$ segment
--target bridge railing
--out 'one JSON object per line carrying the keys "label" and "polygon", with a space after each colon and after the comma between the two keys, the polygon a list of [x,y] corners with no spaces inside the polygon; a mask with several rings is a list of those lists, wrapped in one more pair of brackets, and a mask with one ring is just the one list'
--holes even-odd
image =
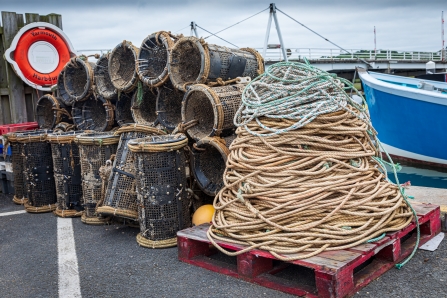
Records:
{"label": "bridge railing", "polygon": [[[297,60],[305,58],[309,60],[330,61],[335,61],[350,60],[360,58],[367,60],[394,60],[417,61],[442,61],[441,51],[433,52],[411,51],[379,50],[375,51],[371,50],[347,49],[350,53],[337,49],[313,48],[287,48],[286,52],[289,60]],[[284,60],[282,52],[280,48],[273,49],[267,49],[266,54],[265,61],[279,61]],[[263,48],[256,48],[262,55],[263,53]]]}

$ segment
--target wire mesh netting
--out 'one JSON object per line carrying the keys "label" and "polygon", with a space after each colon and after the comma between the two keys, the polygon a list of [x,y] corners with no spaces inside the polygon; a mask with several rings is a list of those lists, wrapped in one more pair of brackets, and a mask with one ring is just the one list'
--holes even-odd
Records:
{"label": "wire mesh netting", "polygon": [[139,124],[150,125],[154,125],[157,119],[156,108],[157,94],[156,90],[151,89],[145,86],[139,85],[137,90],[134,93],[132,97],[132,104],[131,111],[134,122]]}
{"label": "wire mesh netting", "polygon": [[80,157],[78,145],[74,141],[75,137],[83,133],[83,131],[74,131],[70,132],[50,133],[47,138],[51,145],[54,171],[54,176],[56,188],[57,202],[57,210],[70,210],[79,211],[83,210],[81,201],[82,195],[81,174]]}
{"label": "wire mesh netting", "polygon": [[143,139],[130,140],[129,147],[135,154],[136,180],[136,187],[139,206],[138,210],[140,223],[140,227],[139,244],[145,246],[158,247],[175,245],[176,232],[181,229],[190,226],[190,202],[187,195],[186,189],[185,156],[183,148],[187,143],[186,135],[168,135],[164,136],[155,136]]}
{"label": "wire mesh netting", "polygon": [[[42,207],[51,206],[56,203],[56,196],[54,179],[53,174],[53,163],[50,144],[46,140],[46,135],[52,131],[39,130],[31,132],[17,134],[17,141],[23,144],[24,164],[24,173],[28,202],[28,206],[37,208]],[[47,211],[51,211],[54,207],[50,207]]]}
{"label": "wire mesh netting", "polygon": [[67,64],[64,69],[64,86],[67,93],[74,101],[79,101],[83,100],[87,98],[92,94],[94,77],[93,70],[95,64],[91,62],[85,61],[79,57],[75,57],[70,60]]}
{"label": "wire mesh netting", "polygon": [[201,139],[207,136],[224,136],[233,134],[235,127],[233,123],[234,116],[240,105],[241,101],[242,93],[245,87],[243,84],[238,84],[219,87],[210,87],[201,84],[191,86],[185,95],[182,105],[182,120],[184,124],[188,126],[187,131],[188,135],[197,140]]}
{"label": "wire mesh netting", "polygon": [[123,41],[114,48],[110,54],[109,58],[108,67],[110,78],[112,83],[117,90],[124,92],[129,92],[133,90],[137,85],[138,79],[135,68],[136,62],[138,56],[139,50],[137,47],[133,46],[131,42],[127,41]]}
{"label": "wire mesh netting", "polygon": [[134,91],[129,93],[120,93],[119,97],[115,105],[115,114],[116,122],[117,122],[119,126],[123,126],[125,124],[130,123],[134,123],[134,119],[133,121],[131,106],[132,108],[132,99]]}
{"label": "wire mesh netting", "polygon": [[114,215],[134,220],[138,220],[137,197],[135,187],[135,170],[134,153],[128,149],[127,143],[132,139],[147,137],[153,135],[163,134],[165,133],[153,127],[138,125],[129,125],[122,127],[134,131],[126,131],[122,132],[118,129],[117,133],[120,133],[120,141],[118,145],[116,156],[113,165],[112,172],[109,179],[106,195],[103,205],[97,209],[99,213]]}
{"label": "wire mesh netting", "polygon": [[102,55],[97,61],[94,70],[94,74],[96,90],[99,95],[113,103],[117,100],[117,91],[111,80],[109,73],[108,65],[109,61],[108,55]]}
{"label": "wire mesh netting", "polygon": [[170,131],[174,130],[177,125],[182,121],[181,114],[181,109],[182,101],[184,96],[184,92],[177,89],[173,87],[173,86],[169,79],[165,84],[158,88],[158,94],[156,104],[157,113],[158,117],[158,122]]}
{"label": "wire mesh netting", "polygon": [[111,129],[114,123],[114,109],[112,104],[101,96],[96,96],[95,98],[92,94],[87,100],[75,102],[72,109],[73,122],[79,130],[85,130],[106,131]]}
{"label": "wire mesh netting", "polygon": [[169,52],[172,47],[174,42],[168,32],[161,31],[152,34],[143,40],[138,57],[136,69],[140,79],[145,85],[155,87],[161,86],[168,78],[168,74],[167,67]]}
{"label": "wire mesh netting", "polygon": [[192,84],[215,82],[219,80],[225,81],[234,79],[238,77],[247,77],[255,78],[264,71],[263,60],[260,54],[254,50],[249,48],[239,49],[232,49],[222,46],[205,43],[203,39],[199,39],[191,36],[182,38],[173,46],[168,66],[170,78],[176,88],[186,91],[186,86]]}
{"label": "wire mesh netting", "polygon": [[112,155],[116,153],[119,137],[110,132],[98,132],[94,133],[85,133],[78,136],[75,139],[78,145],[79,149],[81,167],[82,187],[83,196],[82,201],[85,211],[84,215],[87,217],[95,217],[97,203],[102,199],[102,182],[99,171],[100,167],[106,164],[106,161],[110,159]]}
{"label": "wire mesh netting", "polygon": [[191,157],[191,169],[198,186],[206,195],[215,196],[223,186],[223,176],[226,166],[226,162],[229,151],[229,146],[236,137],[235,135],[234,135],[223,138],[213,137],[206,137],[197,142],[193,147]]}
{"label": "wire mesh netting", "polygon": [[14,180],[13,185],[14,183],[14,192],[15,190],[14,198],[14,202],[22,205],[27,197],[25,186],[25,182],[24,171],[25,167],[24,162],[24,157],[23,144],[18,142],[17,141],[15,133],[10,133],[5,136],[9,143],[11,150],[11,161],[13,173]]}
{"label": "wire mesh netting", "polygon": [[36,108],[35,118],[38,124],[39,128],[44,129],[51,129],[57,124],[58,113],[56,109],[59,109],[59,104],[56,98],[48,94],[46,94],[39,98],[37,103]]}

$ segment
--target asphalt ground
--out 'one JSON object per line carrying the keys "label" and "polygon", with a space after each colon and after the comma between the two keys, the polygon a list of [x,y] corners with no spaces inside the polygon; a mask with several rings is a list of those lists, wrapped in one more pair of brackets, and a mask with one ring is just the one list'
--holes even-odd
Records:
{"label": "asphalt ground", "polygon": [[[116,223],[105,226],[92,226],[83,224],[79,218],[65,220],[72,220],[82,297],[293,297],[287,294],[266,288],[180,262],[177,258],[177,248],[161,249],[150,249],[139,247],[135,239],[139,229]],[[57,237],[57,217],[51,213],[39,214],[23,213],[0,217],[0,297],[58,297],[58,260]],[[445,238],[436,252],[418,250],[417,254],[406,266],[399,270],[393,268],[361,290],[355,297],[447,297],[447,242]],[[0,213],[23,210],[23,206],[13,205],[11,196],[0,195]],[[69,297],[69,293],[61,293]]]}

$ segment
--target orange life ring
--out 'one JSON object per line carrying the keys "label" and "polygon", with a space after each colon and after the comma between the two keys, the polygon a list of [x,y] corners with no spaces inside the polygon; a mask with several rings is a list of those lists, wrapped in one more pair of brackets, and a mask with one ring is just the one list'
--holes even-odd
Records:
{"label": "orange life ring", "polygon": [[[50,86],[56,84],[57,82],[58,75],[70,58],[70,54],[68,46],[60,35],[52,30],[37,28],[33,28],[22,35],[19,40],[14,55],[15,60],[25,78],[39,86]],[[57,66],[51,73],[42,73],[35,70],[31,65],[28,58],[28,51],[32,45],[39,41],[49,42],[55,48],[59,56],[59,61]]]}

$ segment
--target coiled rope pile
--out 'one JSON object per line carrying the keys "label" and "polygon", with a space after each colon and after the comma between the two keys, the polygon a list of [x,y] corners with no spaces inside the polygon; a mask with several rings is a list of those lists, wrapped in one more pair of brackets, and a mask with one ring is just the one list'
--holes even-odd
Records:
{"label": "coiled rope pile", "polygon": [[[359,105],[352,101],[346,91],[354,87],[349,82],[306,64],[298,63],[279,63],[272,66],[262,75],[250,83],[244,91],[241,106],[234,119],[237,126],[237,137],[231,145],[224,177],[225,186],[217,195],[214,202],[215,213],[208,235],[209,240],[220,250],[229,255],[237,255],[253,249],[267,250],[278,259],[288,261],[310,257],[323,251],[344,249],[383,237],[385,232],[400,230],[410,223],[414,214],[399,186],[389,182],[380,159],[379,143],[366,111]],[[244,245],[248,248],[235,252],[227,251],[217,245],[216,239]]]}

